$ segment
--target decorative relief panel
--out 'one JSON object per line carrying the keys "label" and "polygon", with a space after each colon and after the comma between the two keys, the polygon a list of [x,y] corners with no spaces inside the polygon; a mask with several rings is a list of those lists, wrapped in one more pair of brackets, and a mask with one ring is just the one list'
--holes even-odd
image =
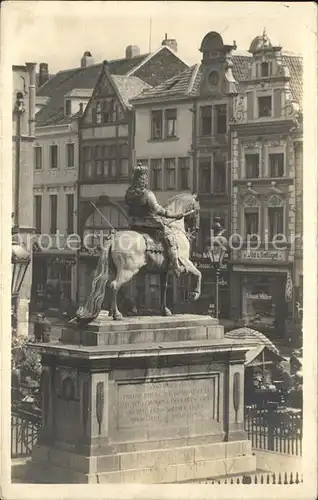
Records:
{"label": "decorative relief panel", "polygon": [[244,196],[243,201],[244,206],[249,207],[258,207],[259,205],[259,200],[255,197],[257,196],[251,195],[246,195],[248,196]]}
{"label": "decorative relief panel", "polygon": [[268,206],[273,207],[277,207],[284,206],[285,202],[284,201],[281,197],[276,195],[272,195],[268,200]]}

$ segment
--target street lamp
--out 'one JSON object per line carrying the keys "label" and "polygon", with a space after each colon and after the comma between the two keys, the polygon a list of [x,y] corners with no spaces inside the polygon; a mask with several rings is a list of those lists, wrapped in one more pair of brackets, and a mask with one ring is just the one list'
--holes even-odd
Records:
{"label": "street lamp", "polygon": [[31,260],[31,256],[27,249],[22,246],[16,241],[13,238],[12,244],[12,248],[11,261],[12,269],[11,294],[13,310],[12,312],[13,314],[14,326],[16,327],[17,304],[17,300],[19,296],[20,291],[25,275]]}
{"label": "street lamp", "polygon": [[212,229],[213,235],[210,242],[210,246],[208,252],[211,262],[215,270],[216,274],[216,318],[219,319],[219,281],[220,271],[224,256],[226,252],[227,248],[227,241],[225,237],[221,235],[222,229],[223,229],[220,223],[220,218],[215,216],[214,223]]}

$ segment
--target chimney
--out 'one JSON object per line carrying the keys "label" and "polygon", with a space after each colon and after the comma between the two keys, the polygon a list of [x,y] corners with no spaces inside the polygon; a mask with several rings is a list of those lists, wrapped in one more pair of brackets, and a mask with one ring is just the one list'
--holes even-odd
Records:
{"label": "chimney", "polygon": [[164,46],[168,46],[168,47],[176,52],[177,52],[178,48],[177,40],[175,39],[168,39],[167,36],[167,32],[165,35],[165,39],[163,40],[161,45]]}
{"label": "chimney", "polygon": [[139,46],[134,45],[130,45],[126,47],[125,55],[126,53],[126,59],[132,59],[132,58],[140,55],[140,50]]}
{"label": "chimney", "polygon": [[81,67],[84,68],[85,68],[94,64],[94,60],[90,51],[85,51],[82,58],[81,59]]}
{"label": "chimney", "polygon": [[40,63],[39,68],[39,76],[38,87],[40,87],[49,79],[49,75],[48,64],[46,63]]}

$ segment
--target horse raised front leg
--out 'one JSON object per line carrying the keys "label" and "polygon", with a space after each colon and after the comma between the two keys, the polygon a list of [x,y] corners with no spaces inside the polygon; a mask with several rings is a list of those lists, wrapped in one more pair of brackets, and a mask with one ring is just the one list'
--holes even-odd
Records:
{"label": "horse raised front leg", "polygon": [[195,267],[193,263],[189,260],[188,262],[187,260],[187,271],[196,277],[196,285],[193,291],[190,292],[190,299],[195,301],[196,300],[200,297],[201,293],[201,289],[202,275],[200,271]]}
{"label": "horse raised front leg", "polygon": [[115,280],[111,281],[109,285],[112,295],[111,309],[112,315],[114,320],[122,320],[124,315],[119,311],[117,303],[117,296],[118,292],[122,285],[129,282],[134,276],[138,272],[138,268],[134,270],[119,270],[115,279]]}
{"label": "horse raised front leg", "polygon": [[162,315],[167,316],[171,316],[172,312],[170,310],[167,306],[166,300],[167,290],[167,272],[164,272],[160,274],[160,283],[161,303],[161,311]]}

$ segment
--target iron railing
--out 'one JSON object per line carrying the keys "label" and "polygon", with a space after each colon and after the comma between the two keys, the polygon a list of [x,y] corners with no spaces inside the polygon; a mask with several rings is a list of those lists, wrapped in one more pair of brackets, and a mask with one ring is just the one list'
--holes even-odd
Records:
{"label": "iron railing", "polygon": [[288,409],[277,410],[259,408],[251,406],[245,406],[245,430],[252,443],[252,448],[266,450],[291,455],[298,456],[302,455],[302,410]]}

